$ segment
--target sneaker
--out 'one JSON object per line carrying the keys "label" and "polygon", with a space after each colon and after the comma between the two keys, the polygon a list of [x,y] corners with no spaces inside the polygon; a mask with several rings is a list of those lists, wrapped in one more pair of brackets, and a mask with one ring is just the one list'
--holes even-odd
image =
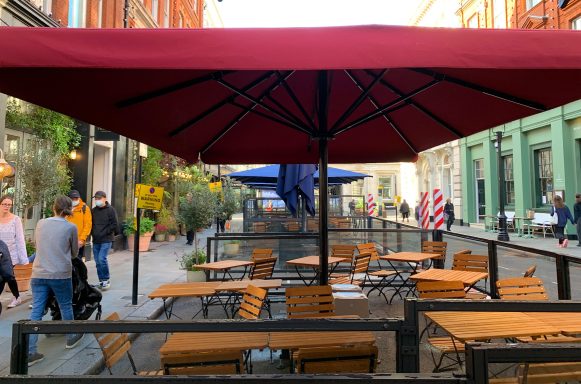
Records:
{"label": "sneaker", "polygon": [[28,355],[28,365],[29,367],[35,364],[44,360],[44,355],[40,353],[36,352]]}
{"label": "sneaker", "polygon": [[110,282],[109,280],[105,280],[100,283],[100,287],[102,290],[106,290],[110,288]]}
{"label": "sneaker", "polygon": [[71,349],[78,345],[78,344],[82,339],[84,336],[84,334],[73,334],[67,338],[67,340],[65,348],[67,349]]}
{"label": "sneaker", "polygon": [[21,304],[22,302],[20,297],[16,298],[15,297],[7,307],[8,308],[13,308]]}
{"label": "sneaker", "polygon": [[567,248],[568,244],[568,239],[564,239],[563,243],[563,247],[566,248]]}

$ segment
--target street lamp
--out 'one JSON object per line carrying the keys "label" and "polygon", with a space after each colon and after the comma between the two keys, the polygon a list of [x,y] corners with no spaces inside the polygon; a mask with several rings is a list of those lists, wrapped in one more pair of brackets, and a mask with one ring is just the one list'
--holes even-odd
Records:
{"label": "street lamp", "polygon": [[504,165],[502,157],[501,145],[502,141],[502,132],[497,130],[496,135],[496,140],[494,144],[497,154],[498,183],[499,212],[498,217],[498,241],[510,241],[508,234],[507,229],[507,218],[505,214],[505,182]]}

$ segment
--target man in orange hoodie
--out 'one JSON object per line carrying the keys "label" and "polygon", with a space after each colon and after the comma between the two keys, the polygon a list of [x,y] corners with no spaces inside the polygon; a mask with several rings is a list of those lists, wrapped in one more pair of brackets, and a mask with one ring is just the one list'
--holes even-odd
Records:
{"label": "man in orange hoodie", "polygon": [[68,221],[76,225],[78,232],[78,244],[79,250],[78,257],[84,260],[84,247],[88,237],[90,235],[92,227],[92,219],[91,210],[81,198],[80,193],[76,190],[71,190],[68,196],[71,198],[73,207],[72,214],[66,218]]}

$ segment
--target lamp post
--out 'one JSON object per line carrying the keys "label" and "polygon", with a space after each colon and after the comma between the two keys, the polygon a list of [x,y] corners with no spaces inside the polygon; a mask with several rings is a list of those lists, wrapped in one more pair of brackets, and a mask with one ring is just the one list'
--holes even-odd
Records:
{"label": "lamp post", "polygon": [[495,147],[497,154],[498,183],[499,210],[498,219],[498,241],[510,241],[508,234],[507,229],[507,218],[505,214],[505,182],[504,165],[502,157],[501,145],[502,141],[502,132],[497,130],[496,135]]}

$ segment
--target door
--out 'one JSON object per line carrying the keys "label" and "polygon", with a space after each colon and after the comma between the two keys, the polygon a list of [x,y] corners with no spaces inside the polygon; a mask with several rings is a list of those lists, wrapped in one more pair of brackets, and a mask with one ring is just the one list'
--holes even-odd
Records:
{"label": "door", "polygon": [[475,190],[476,212],[476,222],[484,222],[486,211],[485,179],[484,176],[484,163],[483,159],[478,159],[474,161],[474,170],[476,186]]}

